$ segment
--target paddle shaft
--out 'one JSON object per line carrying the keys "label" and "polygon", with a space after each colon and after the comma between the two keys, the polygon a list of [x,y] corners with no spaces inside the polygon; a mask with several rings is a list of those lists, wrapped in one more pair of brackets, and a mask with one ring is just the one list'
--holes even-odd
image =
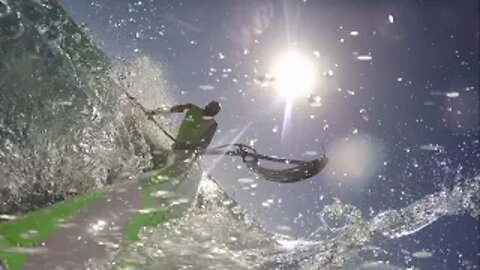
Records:
{"label": "paddle shaft", "polygon": [[161,126],[161,125],[153,116],[149,114],[149,110],[148,110],[134,97],[125,90],[123,90],[123,91],[129,100],[131,100],[145,115],[146,113],[147,119],[148,119],[152,121],[166,136],[174,142],[176,142],[176,140],[174,136],[173,136]]}

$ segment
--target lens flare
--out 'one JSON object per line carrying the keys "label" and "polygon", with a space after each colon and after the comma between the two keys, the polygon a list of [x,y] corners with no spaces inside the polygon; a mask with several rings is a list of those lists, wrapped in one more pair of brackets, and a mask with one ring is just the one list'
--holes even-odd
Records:
{"label": "lens flare", "polygon": [[334,182],[340,179],[344,184],[357,185],[364,185],[373,180],[376,173],[377,175],[382,160],[384,156],[381,144],[376,140],[371,137],[365,137],[361,135],[348,139],[350,140],[341,139],[333,143],[331,149],[329,149],[330,155],[330,163],[328,168],[332,174]]}
{"label": "lens flare", "polygon": [[307,96],[312,89],[315,82],[315,70],[313,65],[308,60],[308,59],[298,53],[299,52],[289,51],[288,53],[279,58],[274,67],[273,72],[275,80],[275,85],[277,92],[287,99],[292,99],[301,96]]}

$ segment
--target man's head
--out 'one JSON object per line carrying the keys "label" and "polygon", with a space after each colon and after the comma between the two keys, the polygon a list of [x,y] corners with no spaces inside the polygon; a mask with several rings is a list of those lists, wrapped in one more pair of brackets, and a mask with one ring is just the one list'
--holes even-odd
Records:
{"label": "man's head", "polygon": [[213,100],[206,105],[204,109],[204,115],[207,116],[213,117],[214,116],[220,111],[221,107],[219,103],[219,102]]}

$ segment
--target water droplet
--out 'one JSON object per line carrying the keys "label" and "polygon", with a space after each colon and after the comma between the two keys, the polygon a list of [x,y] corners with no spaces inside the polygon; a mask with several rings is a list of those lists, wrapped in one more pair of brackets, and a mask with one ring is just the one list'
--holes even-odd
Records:
{"label": "water droplet", "polygon": [[352,36],[358,36],[359,34],[359,32],[357,31],[351,31],[350,34]]}
{"label": "water droplet", "polygon": [[253,179],[249,178],[239,178],[238,181],[240,183],[253,183],[254,181]]}
{"label": "water droplet", "polygon": [[0,220],[13,220],[17,219],[17,216],[14,215],[0,214]]}
{"label": "water droplet", "polygon": [[460,94],[458,92],[452,91],[454,92],[450,92],[446,93],[446,96],[450,98],[455,98],[459,97]]}
{"label": "water droplet", "polygon": [[198,87],[202,90],[207,91],[213,90],[215,87],[212,85],[201,85]]}
{"label": "water droplet", "polygon": [[289,231],[292,229],[288,226],[284,225],[277,225],[276,228],[277,230],[282,231]]}
{"label": "water droplet", "polygon": [[423,251],[418,251],[413,253],[412,256],[416,258],[422,259],[426,259],[432,257],[433,254],[432,253],[425,250],[421,250]]}
{"label": "water droplet", "polygon": [[320,96],[312,96],[309,98],[310,104],[310,106],[315,107],[321,107],[322,105],[322,100]]}
{"label": "water droplet", "polygon": [[358,60],[363,61],[370,61],[372,60],[372,56],[370,55],[358,55],[357,58]]}
{"label": "water droplet", "polygon": [[332,70],[328,70],[329,71],[326,71],[322,74],[326,77],[333,77],[334,73]]}
{"label": "water droplet", "polygon": [[388,16],[388,22],[393,24],[394,22],[394,16],[390,14]]}

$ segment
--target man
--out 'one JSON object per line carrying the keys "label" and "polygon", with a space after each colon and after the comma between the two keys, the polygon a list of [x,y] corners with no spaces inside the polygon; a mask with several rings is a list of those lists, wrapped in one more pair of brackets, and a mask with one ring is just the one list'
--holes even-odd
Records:
{"label": "man", "polygon": [[[213,117],[217,115],[221,109],[220,104],[216,101],[210,101],[203,109],[197,106],[189,103],[188,104],[176,105],[171,108],[169,112],[176,113],[181,113],[186,112],[185,117],[180,127],[176,138],[172,147],[173,157],[175,158],[180,152],[182,155],[190,155],[197,151],[205,150],[209,145],[216,131],[218,125],[217,124]],[[149,116],[164,113],[163,109],[156,109],[147,113]],[[155,163],[155,156],[154,159],[154,164]]]}

